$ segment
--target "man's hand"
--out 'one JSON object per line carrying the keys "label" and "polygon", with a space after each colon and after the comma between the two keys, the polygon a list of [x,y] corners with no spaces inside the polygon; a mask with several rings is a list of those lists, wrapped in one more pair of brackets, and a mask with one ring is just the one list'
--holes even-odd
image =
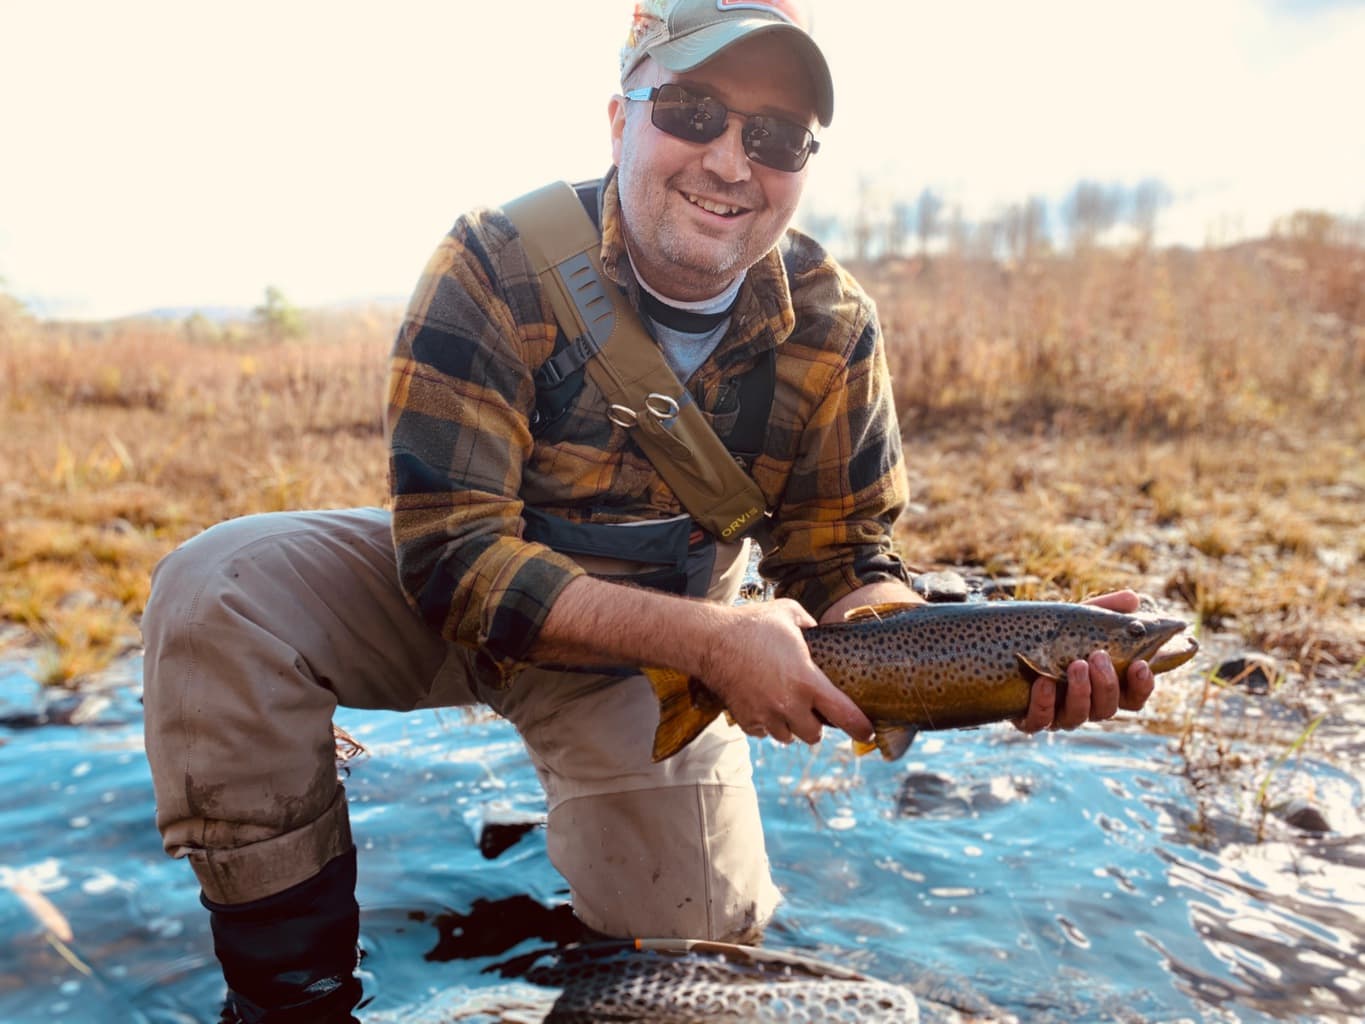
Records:
{"label": "man's hand", "polygon": [[864,714],[812,661],[801,629],[817,624],[797,602],[787,599],[730,606],[681,598],[582,576],[570,582],[556,600],[531,651],[535,660],[586,665],[627,663],[671,668],[698,679],[721,699],[737,723],[750,735],[769,736],[785,744],[797,737],[809,743],[819,742],[823,724],[833,725],[859,740],[871,740],[873,727]]}
{"label": "man's hand", "polygon": [[872,736],[871,723],[853,701],[840,691],[812,661],[801,630],[816,625],[815,620],[795,600],[779,600],[735,606],[727,610],[734,621],[724,630],[715,634],[703,661],[701,681],[720,698],[743,731],[754,736],[768,736],[784,744],[796,738],[812,744],[820,741],[823,723],[839,728],[858,740],[869,741]]}
{"label": "man's hand", "polygon": [[[1137,711],[1143,707],[1153,691],[1154,677],[1146,661],[1136,661],[1131,664],[1124,680],[1120,681],[1107,652],[1097,651],[1087,658],[1074,661],[1067,667],[1067,683],[1064,703],[1058,707],[1056,680],[1041,676],[1033,685],[1029,708],[1025,716],[1014,721],[1016,727],[1027,733],[1034,733],[1046,728],[1072,730],[1089,721],[1112,719],[1119,709]],[[1083,603],[1131,614],[1139,608],[1139,598],[1132,590],[1124,590],[1093,598]]]}

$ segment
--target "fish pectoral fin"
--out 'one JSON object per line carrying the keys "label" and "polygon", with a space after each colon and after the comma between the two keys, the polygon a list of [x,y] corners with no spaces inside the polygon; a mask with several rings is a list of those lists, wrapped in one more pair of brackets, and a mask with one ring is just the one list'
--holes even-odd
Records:
{"label": "fish pectoral fin", "polygon": [[870,620],[880,620],[910,609],[916,609],[924,607],[923,603],[915,602],[887,602],[873,605],[866,605],[853,608],[845,613],[843,621],[847,623]]}
{"label": "fish pectoral fin", "polygon": [[722,709],[720,702],[702,684],[683,673],[671,669],[647,667],[642,670],[653,688],[660,707],[660,716],[653,743],[652,758],[656,763],[666,759],[684,748],[716,719]]}
{"label": "fish pectoral fin", "polygon": [[884,759],[888,761],[898,760],[908,750],[917,734],[919,729],[904,725],[874,722],[874,741],[869,743],[853,740],[853,751],[859,757],[876,750],[880,750]]}
{"label": "fish pectoral fin", "polygon": [[1015,657],[1019,673],[1026,683],[1032,684],[1038,678],[1050,674],[1039,667],[1025,655],[1016,652]]}

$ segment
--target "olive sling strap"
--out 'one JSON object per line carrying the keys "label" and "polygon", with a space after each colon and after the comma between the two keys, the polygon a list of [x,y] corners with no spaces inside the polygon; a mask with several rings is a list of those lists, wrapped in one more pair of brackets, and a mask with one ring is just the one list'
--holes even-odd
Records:
{"label": "olive sling strap", "polygon": [[608,402],[608,419],[628,431],[695,521],[718,539],[734,542],[764,521],[765,500],[759,487],[738,465],[668,365],[660,349],[620,290],[606,280],[600,261],[601,238],[571,185],[558,181],[517,199],[502,207],[519,234],[562,329],[588,356],[585,369]]}

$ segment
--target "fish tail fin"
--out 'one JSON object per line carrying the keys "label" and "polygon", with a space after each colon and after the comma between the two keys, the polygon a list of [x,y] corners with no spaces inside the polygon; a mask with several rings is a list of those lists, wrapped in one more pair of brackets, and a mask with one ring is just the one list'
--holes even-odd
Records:
{"label": "fish tail fin", "polygon": [[656,763],[671,757],[686,746],[710,725],[718,716],[722,709],[718,701],[697,701],[699,693],[709,693],[686,674],[675,670],[658,668],[644,668],[643,672],[650,682],[660,705],[659,722],[653,742],[652,759]]}

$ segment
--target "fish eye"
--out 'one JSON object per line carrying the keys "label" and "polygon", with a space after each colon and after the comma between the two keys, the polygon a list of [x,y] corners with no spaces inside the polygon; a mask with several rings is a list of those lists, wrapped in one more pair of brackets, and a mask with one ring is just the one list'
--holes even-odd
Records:
{"label": "fish eye", "polygon": [[1145,636],[1147,631],[1145,624],[1136,620],[1129,623],[1127,630],[1128,635],[1133,638],[1140,638]]}

